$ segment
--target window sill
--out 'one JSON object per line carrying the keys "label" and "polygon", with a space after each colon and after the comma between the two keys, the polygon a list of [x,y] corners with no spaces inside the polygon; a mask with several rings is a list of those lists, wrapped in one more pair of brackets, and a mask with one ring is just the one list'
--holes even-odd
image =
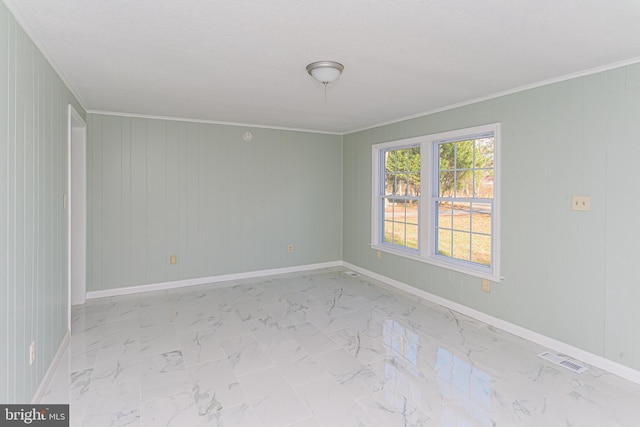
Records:
{"label": "window sill", "polygon": [[370,244],[370,247],[374,250],[387,253],[436,266],[461,273],[480,278],[489,280],[493,282],[500,282],[505,278],[488,272],[481,271],[471,268],[466,268],[460,265],[453,265],[449,263],[441,261],[435,258],[429,258],[421,256],[419,253],[413,251],[400,249],[385,245]]}

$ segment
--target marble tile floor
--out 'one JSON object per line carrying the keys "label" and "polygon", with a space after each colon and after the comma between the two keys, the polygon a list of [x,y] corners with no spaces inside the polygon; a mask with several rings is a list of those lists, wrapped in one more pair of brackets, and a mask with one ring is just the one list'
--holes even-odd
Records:
{"label": "marble tile floor", "polygon": [[74,308],[70,342],[41,403],[71,403],[71,426],[120,426],[329,427],[418,426],[469,427],[510,426],[586,426],[611,427],[640,425],[640,386],[595,368],[578,374],[540,359],[541,347],[447,309],[400,292],[362,276],[354,278],[344,274],[342,267],[235,282],[92,300]]}

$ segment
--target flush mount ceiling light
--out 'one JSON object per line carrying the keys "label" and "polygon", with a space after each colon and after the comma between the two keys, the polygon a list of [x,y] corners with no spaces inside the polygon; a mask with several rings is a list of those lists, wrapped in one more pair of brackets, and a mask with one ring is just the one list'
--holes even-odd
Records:
{"label": "flush mount ceiling light", "polygon": [[315,79],[326,87],[329,84],[335,81],[340,75],[344,69],[343,65],[337,62],[331,61],[319,61],[308,64],[306,68],[307,72]]}

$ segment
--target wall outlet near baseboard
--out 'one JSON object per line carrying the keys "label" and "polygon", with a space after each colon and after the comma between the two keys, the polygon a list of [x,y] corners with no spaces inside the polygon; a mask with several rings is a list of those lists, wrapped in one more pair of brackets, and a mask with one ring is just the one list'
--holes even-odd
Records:
{"label": "wall outlet near baseboard", "polygon": [[290,253],[294,252],[293,251],[293,244],[289,244],[287,248],[287,252]]}
{"label": "wall outlet near baseboard", "polygon": [[490,280],[486,279],[482,279],[481,286],[482,291],[489,293],[490,291]]}
{"label": "wall outlet near baseboard", "polygon": [[175,255],[171,255],[169,260],[170,264],[173,264],[171,265],[177,264],[177,256]]}

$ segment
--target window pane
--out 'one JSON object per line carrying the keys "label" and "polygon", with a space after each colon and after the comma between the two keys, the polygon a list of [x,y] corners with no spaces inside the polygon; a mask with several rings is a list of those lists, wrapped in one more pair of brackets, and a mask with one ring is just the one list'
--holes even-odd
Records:
{"label": "window pane", "polygon": [[392,243],[402,246],[406,246],[405,229],[405,224],[403,223],[394,222],[393,229],[393,239]]}
{"label": "window pane", "polygon": [[491,236],[478,235],[474,234],[472,237],[472,257],[470,261],[485,265],[491,265]]}
{"label": "window pane", "polygon": [[482,138],[475,140],[475,145],[476,149],[475,154],[475,168],[494,168],[494,138],[492,137],[490,138]]}
{"label": "window pane", "polygon": [[471,203],[455,203],[453,206],[453,228],[456,230],[471,232]]}
{"label": "window pane", "polygon": [[455,170],[467,169],[471,169],[473,167],[474,151],[474,140],[467,140],[465,141],[461,141],[456,143],[455,152]]}
{"label": "window pane", "polygon": [[406,243],[407,247],[415,249],[418,249],[418,225],[416,224],[407,224],[406,227]]}
{"label": "window pane", "polygon": [[397,164],[397,168],[398,172],[405,172],[409,170],[408,167],[408,151],[403,149],[396,151]]}
{"label": "window pane", "polygon": [[408,151],[410,151],[409,156],[409,170],[413,172],[418,172],[419,174],[420,168],[420,147],[413,147]]}
{"label": "window pane", "polygon": [[493,198],[493,169],[482,169],[474,171],[474,192],[473,197],[478,198]]}
{"label": "window pane", "polygon": [[383,241],[387,243],[393,243],[393,222],[391,221],[384,221],[384,234]]}
{"label": "window pane", "polygon": [[384,221],[389,220],[393,220],[393,203],[392,199],[385,199],[387,198],[383,199],[383,219]]}
{"label": "window pane", "polygon": [[470,254],[470,244],[471,240],[470,238],[471,234],[465,232],[453,231],[453,253],[451,257],[463,260],[467,260],[467,261],[471,259]]}
{"label": "window pane", "polygon": [[472,203],[472,228],[471,230],[475,233],[491,234],[491,212],[492,208],[490,204],[478,203]]}
{"label": "window pane", "polygon": [[451,256],[452,231],[444,229],[438,229],[437,253],[444,256]]}
{"label": "window pane", "polygon": [[407,195],[414,196],[420,196],[420,175],[419,171],[417,172],[411,172],[409,175],[409,194]]}
{"label": "window pane", "polygon": [[388,173],[386,174],[385,175],[385,183],[384,194],[386,195],[390,195],[394,193],[394,189],[396,188],[395,179],[396,175]]}
{"label": "window pane", "polygon": [[438,214],[437,223],[437,227],[442,228],[447,228],[449,229],[453,227],[453,215],[452,204],[447,202],[437,202],[437,208]]}
{"label": "window pane", "polygon": [[439,181],[439,197],[454,197],[454,191],[453,193],[455,182],[455,172],[449,171],[444,172],[440,172]]}
{"label": "window pane", "polygon": [[406,203],[402,200],[398,200],[394,207],[394,221],[401,222],[406,222]]}
{"label": "window pane", "polygon": [[474,176],[472,170],[465,170],[461,171],[456,171],[456,181],[455,190],[456,190],[455,197],[472,197],[474,184],[473,181]]}
{"label": "window pane", "polygon": [[455,143],[444,143],[439,145],[439,171],[452,170],[455,168]]}
{"label": "window pane", "polygon": [[412,147],[410,148],[395,150],[388,150],[384,152],[385,159],[384,186],[384,191],[386,195],[418,196],[420,191],[420,147]]}
{"label": "window pane", "polygon": [[418,223],[418,205],[417,201],[413,200],[407,202],[406,209],[406,215],[407,223],[409,224],[413,224],[417,225]]}

